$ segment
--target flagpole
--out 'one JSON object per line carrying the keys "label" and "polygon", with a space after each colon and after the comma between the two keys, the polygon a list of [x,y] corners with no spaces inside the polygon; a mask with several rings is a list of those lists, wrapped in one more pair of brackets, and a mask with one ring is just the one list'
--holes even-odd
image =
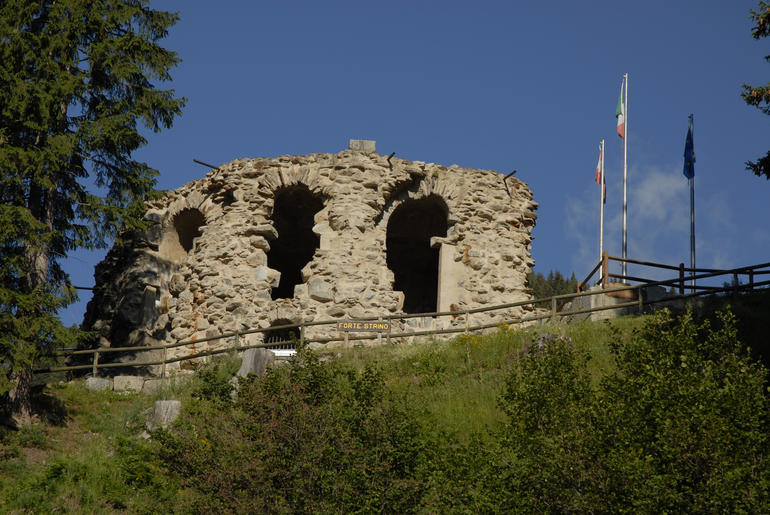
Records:
{"label": "flagpole", "polygon": [[[624,81],[624,135],[624,150],[623,173],[623,192],[622,233],[622,258],[627,260],[627,146],[629,130],[628,95],[628,73],[623,75]],[[626,283],[627,269],[627,264],[624,260],[621,267],[622,279],[624,284]]]}
{"label": "flagpole", "polygon": [[604,161],[605,141],[603,138],[600,143],[600,216],[599,239],[599,260],[603,260],[603,231],[604,209],[604,202],[605,194],[604,190],[605,186],[604,167]]}
{"label": "flagpole", "polygon": [[[689,179],[690,193],[690,255],[691,281],[692,292],[695,292],[695,270],[696,265],[695,248],[695,204],[694,181],[694,172]],[[689,114],[689,126],[693,143],[694,141],[694,118],[693,114]]]}

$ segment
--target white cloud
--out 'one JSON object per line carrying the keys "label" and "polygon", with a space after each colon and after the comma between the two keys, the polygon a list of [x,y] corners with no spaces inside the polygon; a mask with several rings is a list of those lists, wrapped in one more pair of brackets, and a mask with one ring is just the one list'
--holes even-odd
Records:
{"label": "white cloud", "polygon": [[[631,167],[628,176],[628,258],[675,265],[682,261],[686,261],[689,255],[689,193],[687,183],[678,166],[671,165],[667,167]],[[572,263],[579,275],[586,273],[598,262],[598,192],[592,187],[590,193],[568,199],[565,208],[565,231],[577,245],[572,257]],[[622,184],[609,184],[608,189],[608,202],[605,206],[605,221],[604,246],[610,255],[618,256],[622,255]],[[668,278],[671,273],[666,271],[658,273],[646,266],[641,275],[657,279]],[[619,266],[616,262],[611,271],[619,273]],[[634,275],[633,267],[629,266],[628,275]]]}
{"label": "white cloud", "polygon": [[681,173],[654,169],[647,171],[641,170],[641,181],[635,181],[636,185],[630,181],[629,187],[633,187],[633,207],[629,204],[629,212],[634,211],[634,224],[637,228],[658,233],[662,231],[667,232],[687,231],[689,223],[689,201],[686,181]]}

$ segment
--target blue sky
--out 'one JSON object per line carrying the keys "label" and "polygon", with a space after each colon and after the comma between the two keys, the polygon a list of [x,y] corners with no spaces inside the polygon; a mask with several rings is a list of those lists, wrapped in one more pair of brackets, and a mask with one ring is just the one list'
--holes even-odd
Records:
{"label": "blue sky", "polygon": [[[689,263],[689,192],[681,169],[688,114],[695,116],[697,266],[727,268],[770,261],[769,203],[770,183],[743,170],[745,161],[763,156],[770,146],[770,118],[743,103],[740,84],[765,84],[770,77],[770,65],[762,58],[770,52],[770,40],[752,40],[749,12],[758,2],[745,0],[667,1],[438,2],[410,1],[367,2],[225,1],[217,2],[151,1],[153,8],[180,12],[181,19],[163,45],[178,52],[183,61],[172,73],[174,80],[163,85],[188,98],[187,108],[171,129],[147,136],[150,144],[136,155],[160,171],[159,188],[172,190],[207,173],[193,158],[217,165],[237,158],[342,151],[350,138],[376,140],[378,152],[421,161],[517,173],[529,186],[540,205],[532,249],[537,271],[558,270],[584,277],[598,260],[599,188],[593,181],[600,139],[606,139],[607,198],[604,243],[612,256],[621,254],[622,142],[615,132],[615,111],[623,73],[629,72],[628,255],[632,258],[672,264]],[[66,264],[75,285],[92,286],[93,268],[105,252],[73,254]],[[81,292],[82,300],[61,315],[65,324],[80,323],[89,294]]]}

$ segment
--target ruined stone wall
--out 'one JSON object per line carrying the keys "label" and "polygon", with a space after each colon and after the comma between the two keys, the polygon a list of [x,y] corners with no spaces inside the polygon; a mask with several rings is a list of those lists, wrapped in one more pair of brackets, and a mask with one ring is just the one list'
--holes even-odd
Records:
{"label": "ruined stone wall", "polygon": [[[537,206],[527,185],[513,177],[506,181],[496,172],[408,161],[367,152],[348,150],[339,153],[235,160],[151,203],[145,218],[154,224],[149,230],[114,248],[96,270],[96,284],[83,327],[97,331],[102,346],[127,346],[171,342],[280,323],[383,316],[400,313],[472,308],[529,299],[524,280],[531,268],[530,241]],[[422,318],[393,328],[446,327],[463,321]],[[474,323],[492,322],[523,314],[520,307],[503,312],[474,315]],[[307,337],[337,334],[333,327],[308,327]],[[232,343],[221,341],[199,344],[199,351]],[[252,342],[263,336],[251,335]]]}

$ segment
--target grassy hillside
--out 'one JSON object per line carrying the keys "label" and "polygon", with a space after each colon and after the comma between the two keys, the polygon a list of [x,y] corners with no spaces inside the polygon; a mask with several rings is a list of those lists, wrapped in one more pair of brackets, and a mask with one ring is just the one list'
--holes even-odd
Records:
{"label": "grassy hillside", "polygon": [[[757,311],[767,303],[754,299],[735,308],[745,316],[734,324],[727,316],[704,323],[658,315],[515,330],[504,326],[490,335],[463,335],[451,341],[337,350],[306,355],[263,378],[243,382],[237,402],[231,400],[228,381],[239,365],[234,357],[216,361],[187,381],[179,380],[155,397],[86,390],[81,382],[49,384],[41,393],[40,424],[0,435],[0,512],[273,512],[384,511],[395,512],[610,511],[623,506],[634,511],[720,511],[724,509],[763,511],[770,506],[767,374],[744,354],[736,330],[760,343]],[[151,440],[140,439],[152,403],[159,398],[181,398],[185,412],[172,429],[154,431]]]}

